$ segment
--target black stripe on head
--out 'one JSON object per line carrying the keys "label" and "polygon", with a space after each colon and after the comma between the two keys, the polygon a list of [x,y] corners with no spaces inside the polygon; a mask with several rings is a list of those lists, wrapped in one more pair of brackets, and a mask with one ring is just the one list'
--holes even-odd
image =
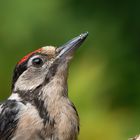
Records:
{"label": "black stripe on head", "polygon": [[13,73],[12,84],[12,91],[14,88],[14,86],[16,82],[19,77],[27,68],[27,64],[28,60],[27,60],[19,65],[17,64],[15,68]]}
{"label": "black stripe on head", "polygon": [[15,68],[13,73],[12,82],[12,91],[14,88],[14,86],[17,80],[22,73],[27,70],[27,64],[30,58],[34,56],[35,55],[41,55],[39,54],[43,55],[42,54],[37,52],[32,54],[26,59],[26,60],[21,63],[18,63]]}
{"label": "black stripe on head", "polygon": [[27,64],[30,58],[36,55],[45,55],[46,57],[46,54],[42,54],[37,52],[32,54],[26,59],[24,59],[26,60],[21,63],[18,63],[15,68],[13,73],[12,84],[12,91],[14,88],[14,86],[17,80],[22,73],[27,70]]}

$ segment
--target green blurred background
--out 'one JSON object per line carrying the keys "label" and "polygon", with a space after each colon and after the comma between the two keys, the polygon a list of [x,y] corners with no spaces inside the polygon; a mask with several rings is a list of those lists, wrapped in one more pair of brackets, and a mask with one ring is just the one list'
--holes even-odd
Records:
{"label": "green blurred background", "polygon": [[10,94],[11,79],[14,66],[19,59],[29,52],[46,45],[53,45],[58,46],[85,31],[89,31],[89,36],[81,48],[77,51],[76,56],[71,65],[69,75],[69,95],[71,99],[75,104],[79,112],[81,123],[81,130],[79,140],[98,140],[102,139],[109,140],[126,140],[132,136],[140,133],[140,62],[140,1],[136,0],[122,0],[113,0],[115,1],[107,0],[48,0],[0,0],[0,99],[3,100],[7,98]]}

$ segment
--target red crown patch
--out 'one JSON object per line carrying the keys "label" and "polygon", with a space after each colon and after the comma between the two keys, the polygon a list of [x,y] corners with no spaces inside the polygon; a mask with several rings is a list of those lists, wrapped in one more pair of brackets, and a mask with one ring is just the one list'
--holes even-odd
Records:
{"label": "red crown patch", "polygon": [[18,63],[18,65],[22,64],[24,62],[32,55],[36,53],[40,53],[42,50],[42,48],[41,48],[39,49],[38,49],[28,54],[21,59]]}

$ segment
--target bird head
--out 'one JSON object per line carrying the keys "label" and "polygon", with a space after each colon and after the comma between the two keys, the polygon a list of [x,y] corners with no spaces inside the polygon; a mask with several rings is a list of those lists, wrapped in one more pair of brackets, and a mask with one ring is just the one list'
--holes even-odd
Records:
{"label": "bird head", "polygon": [[13,80],[12,85],[12,89],[13,91],[22,90],[29,90],[31,91],[35,89],[39,86],[41,85],[45,85],[48,83],[55,77],[62,79],[64,78],[65,80],[67,77],[67,73],[68,63],[71,59],[75,51],[82,43],[86,38],[88,34],[89,33],[84,33],[80,35],[69,41],[63,45],[57,48],[53,46],[49,46],[43,47],[31,53],[30,53],[21,59],[17,64],[14,70]]}

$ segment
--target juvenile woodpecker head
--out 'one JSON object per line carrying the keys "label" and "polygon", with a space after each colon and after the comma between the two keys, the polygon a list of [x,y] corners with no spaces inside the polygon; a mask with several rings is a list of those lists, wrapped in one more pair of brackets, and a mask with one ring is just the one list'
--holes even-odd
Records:
{"label": "juvenile woodpecker head", "polygon": [[52,79],[56,76],[59,76],[59,78],[67,78],[67,71],[68,63],[72,57],[75,51],[82,43],[86,38],[88,34],[89,33],[84,33],[71,40],[65,44],[60,47],[56,48],[53,46],[49,46],[43,47],[27,55],[18,62],[15,68],[13,77],[12,88],[13,91],[22,90],[22,91],[26,90],[30,90],[31,91],[35,89],[41,85],[45,85],[46,84]]}

